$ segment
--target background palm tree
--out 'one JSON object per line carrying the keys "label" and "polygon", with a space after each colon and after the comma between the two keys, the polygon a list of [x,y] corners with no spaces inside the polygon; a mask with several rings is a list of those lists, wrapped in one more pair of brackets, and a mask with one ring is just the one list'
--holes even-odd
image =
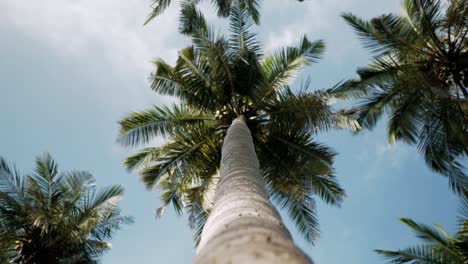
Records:
{"label": "background palm tree", "polygon": [[[130,171],[138,170],[149,189],[158,188],[162,190],[163,206],[156,211],[159,216],[170,203],[179,214],[186,210],[190,215],[190,221],[196,229],[196,241],[200,238],[204,224],[213,206],[214,195],[219,196],[220,166],[222,158],[222,146],[232,122],[236,119],[248,127],[247,144],[252,138],[266,185],[261,192],[268,191],[270,197],[289,212],[290,216],[307,240],[311,242],[317,237],[318,229],[313,196],[318,195],[327,203],[339,205],[344,197],[344,190],[339,186],[333,173],[333,159],[335,152],[314,140],[314,135],[333,126],[347,124],[347,116],[334,113],[327,102],[331,95],[322,91],[313,92],[306,90],[310,82],[305,82],[300,90],[295,92],[289,86],[302,69],[319,59],[324,49],[324,43],[320,41],[311,42],[304,36],[297,47],[286,47],[267,55],[263,54],[262,49],[250,29],[254,22],[240,1],[233,1],[230,16],[231,37],[218,36],[209,28],[200,12],[192,5],[193,17],[181,19],[199,26],[192,33],[193,45],[181,50],[175,66],[171,66],[160,59],[155,60],[156,71],[152,78],[152,89],[159,94],[175,96],[178,102],[170,106],[155,106],[144,111],[131,113],[120,121],[120,133],[119,140],[123,145],[135,147],[148,143],[157,136],[168,137],[168,142],[159,147],[149,147],[126,159],[125,164]],[[250,153],[252,160],[257,160],[255,153]]]}
{"label": "background palm tree", "polygon": [[368,48],[374,52],[375,56],[369,65],[358,70],[360,78],[343,83],[336,91],[362,98],[361,104],[352,110],[363,128],[372,129],[385,112],[388,116],[388,134],[391,142],[400,140],[412,144],[417,144],[429,167],[436,172],[448,176],[451,189],[461,195],[468,195],[468,180],[462,164],[468,153],[468,81],[466,77],[468,73],[468,0],[439,1],[435,0],[405,0],[402,15],[398,16],[390,14],[374,18],[369,21],[363,20],[351,14],[343,14],[344,18],[355,30]]}
{"label": "background palm tree", "polygon": [[[261,0],[238,0],[239,3],[246,11],[251,17],[254,22],[258,24],[260,18],[259,9],[261,4]],[[170,0],[152,0],[152,11],[146,20],[144,24],[148,23],[153,19],[162,13],[171,5],[172,1]],[[213,5],[216,9],[217,15],[221,17],[229,17],[233,3],[237,1],[227,0],[216,0],[212,1]],[[183,0],[179,2],[181,7],[180,12],[181,24],[184,24],[183,19],[189,17],[194,12],[192,7],[202,1],[198,0]],[[180,31],[187,34],[191,33],[190,31],[186,31],[183,27],[179,27]]]}
{"label": "background palm tree", "polygon": [[59,173],[57,165],[49,154],[37,158],[34,173],[23,177],[13,166],[8,165],[4,159],[0,157],[0,258],[3,263],[96,263],[101,255],[110,248],[110,244],[106,242],[121,225],[132,222],[131,217],[121,216],[118,204],[124,192],[123,187],[116,185],[97,190],[94,178],[89,173],[82,171],[76,171]]}
{"label": "background palm tree", "polygon": [[[262,0],[240,0],[239,2],[249,15],[256,24],[259,24],[260,19],[260,15],[259,10],[260,9]],[[148,23],[156,17],[164,12],[171,4],[172,0],[152,0],[152,11],[147,18],[144,24],[146,25]],[[230,15],[232,6],[235,1],[231,0],[212,0],[213,5],[216,9],[217,15],[221,17],[227,17]],[[202,1],[200,0],[182,0],[180,2],[181,10],[180,8],[181,15],[181,19],[189,16],[194,11],[191,7]],[[182,27],[179,28],[182,33],[188,34],[191,33]],[[296,1],[303,2],[303,0],[298,0]],[[183,21],[180,22],[183,24]]]}
{"label": "background palm tree", "polygon": [[451,236],[442,226],[438,225],[434,228],[423,224],[419,224],[408,218],[402,218],[401,221],[412,229],[418,237],[423,240],[425,244],[418,245],[395,251],[381,250],[376,250],[376,252],[386,257],[392,263],[413,263],[442,264],[464,264],[468,263],[468,199],[462,197],[462,202],[459,220],[459,230],[455,236]]}

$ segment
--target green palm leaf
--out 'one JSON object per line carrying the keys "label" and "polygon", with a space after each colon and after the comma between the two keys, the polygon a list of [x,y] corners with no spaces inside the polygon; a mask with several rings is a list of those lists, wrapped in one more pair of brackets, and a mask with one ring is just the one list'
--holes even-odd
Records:
{"label": "green palm leaf", "polygon": [[213,120],[210,116],[206,115],[202,111],[198,111],[183,105],[178,106],[174,104],[171,108],[167,107],[158,107],[156,106],[143,112],[134,112],[130,115],[119,122],[121,129],[118,141],[125,145],[132,146],[144,143],[148,143],[150,139],[156,136],[165,136],[174,134],[179,130],[198,123]]}
{"label": "green palm leaf", "polygon": [[304,69],[304,67],[316,62],[324,52],[325,46],[324,42],[322,40],[311,42],[304,36],[301,40],[298,47],[288,47],[277,50],[271,55],[265,58],[262,64],[265,74],[266,80],[267,78],[266,86],[260,98],[267,98],[279,89],[285,85],[289,85],[298,75],[300,71]]}
{"label": "green palm leaf", "polygon": [[207,26],[207,22],[201,12],[197,9],[195,1],[190,0],[188,1],[183,1],[181,4],[181,10],[179,30],[182,34],[188,34],[192,33],[196,30],[206,30]]}
{"label": "green palm leaf", "polygon": [[432,247],[418,246],[420,247],[411,247],[397,251],[377,250],[374,251],[382,255],[392,263],[402,263],[425,264],[440,264],[457,263],[443,255]]}

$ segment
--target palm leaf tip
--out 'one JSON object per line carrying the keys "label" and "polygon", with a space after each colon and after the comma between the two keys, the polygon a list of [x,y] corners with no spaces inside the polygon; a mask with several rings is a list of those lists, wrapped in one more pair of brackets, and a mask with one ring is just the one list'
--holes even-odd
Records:
{"label": "palm leaf tip", "polygon": [[319,61],[317,60],[321,59],[323,54],[325,50],[325,42],[322,40],[311,41],[304,35],[300,43],[300,50],[304,51],[304,53],[309,63],[313,63]]}
{"label": "palm leaf tip", "polygon": [[181,11],[179,27],[179,31],[183,34],[190,35],[198,31],[207,31],[207,23],[203,15],[197,8],[195,2],[191,1],[187,2],[185,1],[181,3]]}
{"label": "palm leaf tip", "polygon": [[369,37],[370,32],[372,32],[372,28],[371,24],[367,22],[355,15],[351,13],[347,13],[345,12],[341,14],[341,16],[345,21],[348,24],[362,37]]}
{"label": "palm leaf tip", "polygon": [[171,3],[171,0],[153,0],[152,9],[153,9],[151,13],[149,14],[147,18],[144,22],[144,25],[146,25],[155,18],[167,9]]}

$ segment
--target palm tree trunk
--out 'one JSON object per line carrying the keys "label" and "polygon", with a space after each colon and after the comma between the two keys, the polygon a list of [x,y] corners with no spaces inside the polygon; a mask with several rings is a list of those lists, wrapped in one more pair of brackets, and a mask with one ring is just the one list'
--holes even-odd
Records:
{"label": "palm tree trunk", "polygon": [[256,155],[250,131],[246,124],[244,115],[234,120],[227,132],[222,149],[222,156],[220,174],[220,180],[217,186],[213,209],[204,227],[194,263],[199,264],[229,263],[234,264],[266,263],[273,264],[277,263],[306,264],[313,263],[293,242],[290,233],[285,227],[279,214],[269,199],[264,181],[260,174],[258,159]]}

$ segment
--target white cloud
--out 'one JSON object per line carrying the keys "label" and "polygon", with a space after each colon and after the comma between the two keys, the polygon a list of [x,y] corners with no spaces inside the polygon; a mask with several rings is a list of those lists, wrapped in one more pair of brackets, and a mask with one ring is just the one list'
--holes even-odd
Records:
{"label": "white cloud", "polygon": [[83,53],[94,52],[103,53],[118,66],[141,69],[150,58],[156,53],[160,54],[167,59],[175,59],[175,52],[169,52],[178,48],[172,45],[180,38],[174,31],[177,27],[177,10],[173,8],[168,10],[164,15],[147,27],[143,27],[142,23],[149,10],[148,6],[137,0],[123,0],[119,1],[107,0],[96,1],[92,0],[48,0],[36,1],[14,0],[4,0],[0,5],[2,11],[1,22],[11,26],[22,32],[32,34],[40,41],[46,42],[59,52],[64,52],[68,55],[79,56]]}
{"label": "white cloud", "polygon": [[[131,0],[45,0],[37,1],[15,0],[2,0],[0,4],[0,23],[16,34],[23,34],[51,50],[66,61],[72,61],[77,67],[88,68],[108,79],[98,87],[84,87],[90,94],[109,105],[109,109],[120,111],[143,103],[144,105],[155,102],[155,95],[149,90],[147,77],[152,70],[151,60],[158,56],[170,62],[175,61],[179,49],[186,45],[187,39],[177,34],[178,12],[177,7],[171,8],[162,16],[146,26],[142,25],[149,11],[149,1]],[[158,97],[157,101],[164,102],[168,101],[163,97]],[[127,84],[120,84],[114,79],[124,80]],[[31,46],[37,45],[30,42]],[[108,99],[112,94],[112,100]]]}
{"label": "white cloud", "polygon": [[319,39],[325,39],[327,46],[327,50],[326,59],[331,61],[336,64],[342,64],[347,62],[346,58],[350,57],[358,50],[362,50],[361,45],[353,32],[340,16],[341,13],[350,11],[360,16],[368,17],[382,13],[397,12],[399,4],[398,1],[380,1],[377,5],[375,0],[363,0],[359,1],[351,0],[313,0],[300,3],[296,1],[272,0],[264,1],[263,23],[268,29],[265,37],[265,46],[269,49],[293,44],[299,41],[300,37],[305,34],[312,40]]}
{"label": "white cloud", "polygon": [[[150,60],[156,56],[160,56],[169,61],[175,61],[176,51],[187,44],[187,39],[177,34],[178,16],[178,3],[176,3],[163,14],[144,28],[142,23],[149,12],[150,1],[134,0],[49,0],[34,1],[20,0],[2,0],[0,4],[0,23],[13,27],[20,32],[33,35],[38,41],[45,42],[58,52],[78,58],[84,54],[98,54],[110,62],[113,68],[121,73],[136,76],[146,84],[145,78],[151,69]],[[339,14],[346,10],[361,10],[370,0],[355,1],[351,0],[317,0],[304,2],[277,0],[268,0],[263,2],[261,35],[267,49],[293,44],[297,42],[304,33],[312,39],[325,38],[329,47],[333,52],[327,53],[327,59],[341,61],[350,54],[349,50],[360,46],[350,30],[343,35],[332,32],[337,29],[345,29],[345,25]],[[201,6],[209,20],[219,24],[219,20],[214,20],[215,14],[207,2]],[[371,5],[387,11],[396,5],[385,0],[385,4]],[[380,13],[370,10],[372,14]]]}
{"label": "white cloud", "polygon": [[[187,45],[188,39],[177,33],[179,9],[177,2],[162,15],[146,26],[141,25],[150,11],[150,0],[44,0],[38,1],[16,0],[1,0],[0,5],[0,22],[20,34],[26,34],[45,45],[68,61],[72,60],[79,67],[95,67],[106,68],[101,74],[111,79],[116,76],[127,81],[127,85],[115,85],[110,81],[106,81],[99,89],[87,88],[89,93],[103,101],[116,111],[136,110],[138,105],[147,105],[155,102],[155,95],[148,88],[147,76],[153,70],[150,61],[158,55],[169,62],[174,62],[179,49]],[[339,16],[341,12],[348,10],[356,12],[360,15],[373,14],[391,10],[397,4],[384,1],[379,5],[367,5],[374,0],[317,0],[304,2],[277,0],[265,0],[263,4],[261,26],[257,29],[267,50],[287,45],[296,44],[304,33],[312,40],[325,39],[327,46],[324,62],[329,62],[334,68],[328,79],[333,80],[333,73],[343,79],[342,66],[349,64],[355,53],[363,51],[356,37]],[[220,29],[225,28],[226,22],[219,22],[208,0],[199,5],[205,12],[208,19]],[[158,102],[168,102],[168,98],[158,97]],[[373,6],[373,11],[362,7]],[[108,100],[111,93],[113,100]]]}

